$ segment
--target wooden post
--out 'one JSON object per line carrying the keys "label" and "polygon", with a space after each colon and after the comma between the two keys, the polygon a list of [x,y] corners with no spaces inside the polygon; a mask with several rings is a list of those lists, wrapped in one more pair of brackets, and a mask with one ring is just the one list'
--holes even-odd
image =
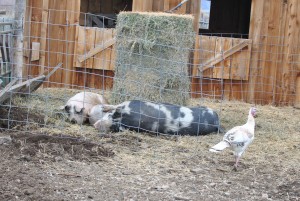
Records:
{"label": "wooden post", "polygon": [[22,0],[16,0],[15,7],[15,30],[14,35],[13,50],[13,62],[12,77],[14,77],[20,79],[19,81],[20,83],[22,78],[23,62],[23,27],[25,8],[26,1]]}
{"label": "wooden post", "polygon": [[[260,83],[258,79],[260,74],[259,69],[260,66],[263,65],[263,60],[262,62],[259,58],[262,53],[261,47],[262,49],[261,44],[265,44],[265,36],[262,40],[261,36],[265,33],[264,26],[265,21],[264,16],[265,3],[268,1],[254,0],[252,2],[250,22],[249,39],[252,39],[253,41],[251,56],[250,67],[251,65],[250,73],[248,91],[247,98],[247,102],[252,103],[254,103],[256,99],[258,99],[261,97],[257,97],[256,91],[258,87],[257,83]],[[260,93],[259,93],[260,96],[262,94]]]}
{"label": "wooden post", "polygon": [[49,14],[48,8],[49,4],[48,0],[43,0],[42,7],[43,8],[42,13],[41,31],[40,48],[41,51],[39,64],[41,68],[41,73],[44,73],[45,60],[46,52],[46,44],[47,38],[48,20],[48,12]]}
{"label": "wooden post", "polygon": [[296,92],[295,103],[294,105],[295,107],[300,109],[300,75],[299,73],[296,79]]}

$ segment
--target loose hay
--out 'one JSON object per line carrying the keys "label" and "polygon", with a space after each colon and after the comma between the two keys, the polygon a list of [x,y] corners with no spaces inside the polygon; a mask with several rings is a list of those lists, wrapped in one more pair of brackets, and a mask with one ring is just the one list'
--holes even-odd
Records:
{"label": "loose hay", "polygon": [[[300,151],[300,110],[292,107],[274,107],[270,105],[258,106],[258,116],[256,120],[256,126],[255,139],[242,157],[240,167],[237,172],[231,171],[234,161],[234,157],[228,149],[219,154],[208,152],[209,147],[220,141],[224,135],[210,135],[197,137],[191,136],[179,136],[165,137],[130,131],[109,134],[104,138],[91,126],[86,125],[80,126],[65,122],[61,117],[50,111],[63,104],[66,99],[74,95],[77,91],[62,89],[40,89],[33,94],[31,98],[22,98],[17,101],[13,100],[16,107],[30,105],[32,111],[38,111],[42,116],[47,107],[50,117],[57,120],[52,122],[47,122],[48,129],[42,125],[34,130],[27,129],[33,134],[55,134],[48,131],[55,131],[57,135],[81,136],[92,140],[91,142],[101,145],[116,154],[112,157],[106,157],[94,158],[93,150],[85,149],[81,151],[84,146],[75,146],[79,152],[70,152],[69,146],[63,142],[59,144],[48,141],[40,141],[26,140],[22,150],[11,145],[0,145],[1,159],[0,167],[3,184],[0,189],[0,200],[13,200],[17,194],[20,199],[30,199],[22,192],[30,186],[34,188],[34,192],[42,192],[42,197],[35,197],[30,200],[39,200],[47,198],[51,200],[75,200],[79,198],[86,199],[91,194],[95,200],[125,199],[117,196],[115,192],[126,192],[126,199],[147,200],[173,200],[178,197],[189,198],[193,200],[261,200],[265,199],[274,200],[299,200]],[[220,115],[222,125],[228,130],[234,126],[240,125],[246,122],[250,104],[236,101],[217,101],[206,99],[192,99],[187,102],[189,106],[205,105],[215,109]],[[64,194],[53,193],[56,189],[68,189],[68,197]],[[105,97],[110,97],[111,92],[105,92]],[[80,175],[72,180],[69,175]],[[61,127],[55,128],[60,120]],[[42,191],[47,188],[52,189],[47,192]],[[0,135],[8,135],[4,131]],[[80,187],[84,191],[77,191]],[[41,180],[43,184],[36,183]],[[38,196],[38,193],[32,195]],[[7,197],[3,197],[8,193]]]}
{"label": "loose hay", "polygon": [[131,99],[141,99],[185,105],[189,95],[190,81],[188,75],[188,69],[187,65],[188,61],[189,51],[195,40],[195,34],[193,30],[193,17],[189,15],[179,15],[160,13],[130,12],[123,12],[118,15],[116,30],[116,48],[117,52],[113,90],[112,103],[119,103]]}

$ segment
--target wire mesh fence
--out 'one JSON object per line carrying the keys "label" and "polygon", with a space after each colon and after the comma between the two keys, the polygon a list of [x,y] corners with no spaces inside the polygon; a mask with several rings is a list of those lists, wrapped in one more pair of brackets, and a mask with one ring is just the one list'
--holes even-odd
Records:
{"label": "wire mesh fence", "polygon": [[[281,36],[256,36],[252,39],[244,34],[237,38],[235,33],[195,35],[163,32],[162,28],[156,29],[157,21],[153,20],[153,28],[148,21],[149,28],[145,31],[146,35],[155,33],[154,38],[146,38],[145,34],[139,34],[140,30],[136,29],[137,35],[123,39],[124,26],[117,34],[114,28],[107,28],[117,24],[114,16],[80,13],[81,19],[84,19],[84,27],[75,22],[79,15],[73,11],[67,10],[49,9],[48,13],[40,18],[41,8],[31,7],[27,8],[33,16],[24,21],[24,40],[23,81],[37,77],[48,73],[61,63],[61,67],[47,79],[43,81],[43,86],[35,92],[29,90],[30,86],[24,91],[10,91],[11,96],[16,94],[20,95],[3,103],[8,108],[16,107],[14,100],[40,102],[29,107],[20,103],[20,107],[24,109],[26,118],[22,117],[22,122],[35,124],[35,121],[30,121],[29,111],[34,110],[42,116],[42,127],[61,127],[67,118],[58,108],[65,105],[68,99],[73,96],[75,92],[92,91],[104,96],[116,105],[121,103],[117,97],[125,96],[122,100],[127,101],[135,99],[153,102],[165,102],[176,104],[176,100],[187,96],[189,101],[182,102],[181,106],[193,106],[198,105],[205,106],[205,102],[221,102],[215,110],[221,112],[223,101],[240,101],[255,104],[294,105],[297,100],[296,95],[299,58],[299,47],[294,47],[292,52],[286,52],[285,38]],[[159,40],[155,41],[155,37],[169,34],[175,40],[180,41],[184,36],[194,41],[194,48],[180,47],[164,44]],[[3,43],[1,47],[2,59],[1,65],[14,65],[13,60],[5,59],[5,49],[12,55],[14,51],[10,34],[9,45],[4,41],[7,35],[2,34]],[[188,82],[188,86],[183,90],[177,81],[184,77]],[[7,74],[2,80],[2,87],[8,84],[5,79],[14,80],[13,76]],[[176,53],[188,51],[189,55],[177,60]],[[171,71],[176,65],[188,73],[187,74]],[[127,48],[116,49],[120,39],[127,42],[123,43]],[[129,69],[115,77],[117,68]],[[152,87],[158,91],[150,96],[146,93]],[[53,117],[61,123],[55,124],[47,122]],[[114,91],[113,86],[120,82],[120,87],[119,91]],[[7,123],[7,129],[12,129],[16,124]],[[153,67],[158,74],[152,74],[148,67]],[[168,91],[172,92],[170,97],[164,101],[163,97],[167,96]],[[9,118],[9,114],[3,121],[19,121]],[[176,82],[168,82],[172,76]],[[137,60],[132,63],[131,59],[136,56]],[[34,12],[39,19],[34,20]],[[195,100],[196,104],[188,105]],[[120,62],[119,57],[125,57]],[[164,67],[169,71],[163,72]],[[25,99],[18,96],[26,96]]]}
{"label": "wire mesh fence", "polygon": [[[15,143],[7,149],[0,146],[1,155],[5,165],[11,167],[9,160],[17,158],[23,166],[36,164],[25,170],[32,176],[22,178],[20,182],[7,176],[6,185],[0,188],[0,192],[10,192],[7,186],[24,184],[38,190],[20,193],[19,197],[30,196],[33,200],[50,199],[84,200],[89,199],[109,200],[113,198],[120,200],[199,200],[199,195],[204,199],[237,199],[240,186],[249,186],[253,191],[243,191],[246,198],[260,200],[266,189],[271,189],[267,196],[276,199],[297,198],[298,192],[293,186],[286,194],[286,186],[298,184],[294,177],[299,173],[299,154],[295,154],[299,148],[299,110],[292,107],[299,103],[299,45],[290,46],[285,36],[252,35],[233,33],[213,33],[209,34],[181,33],[156,29],[157,22],[149,19],[147,33],[139,34],[142,29],[134,29],[137,34],[129,36],[121,33],[133,31],[127,26],[118,31],[113,27],[119,23],[115,16],[75,12],[70,9],[54,9],[28,6],[24,20],[24,27],[22,80],[13,74],[1,74],[0,109],[0,144],[5,144],[1,135],[10,135]],[[241,165],[244,171],[234,175],[229,168],[233,156],[225,154],[219,157],[208,153],[208,149],[223,138],[219,135],[212,135],[246,123],[249,110],[254,104],[258,109],[257,127],[258,135]],[[17,62],[13,59],[5,60],[3,50],[8,49],[11,57],[18,48],[0,42],[1,54],[1,73],[5,63],[13,69]],[[173,42],[182,42],[183,36],[192,40],[192,46],[175,46]],[[146,34],[163,35],[167,42],[149,38]],[[13,44],[15,31],[13,26],[9,41]],[[185,89],[178,80],[184,78],[188,85]],[[158,91],[150,96],[147,92],[151,87]],[[114,90],[115,82],[119,82],[120,90]],[[68,1],[70,8],[75,7],[75,1]],[[38,194],[48,187],[50,193]],[[231,187],[225,195],[224,185]],[[4,172],[15,172],[8,168],[3,168]],[[0,193],[0,198],[6,199],[5,194]],[[173,94],[164,101],[163,96]],[[20,175],[16,164],[16,176]],[[1,38],[5,36],[0,28]],[[121,43],[127,47],[118,48]],[[265,167],[272,167],[272,173]],[[185,99],[178,104],[177,99]]]}

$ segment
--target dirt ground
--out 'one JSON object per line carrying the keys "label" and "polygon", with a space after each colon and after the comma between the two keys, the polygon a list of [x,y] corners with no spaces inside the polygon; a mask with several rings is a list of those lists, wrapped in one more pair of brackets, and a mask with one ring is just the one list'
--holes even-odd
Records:
{"label": "dirt ground", "polygon": [[[229,149],[219,154],[209,152],[208,148],[222,140],[223,134],[214,134],[196,137],[184,136],[160,136],[128,131],[120,133],[99,133],[89,125],[80,126],[71,124],[65,121],[64,117],[56,108],[66,100],[62,96],[67,97],[75,91],[62,92],[52,97],[46,96],[50,91],[39,91],[37,97],[15,99],[13,103],[18,108],[1,107],[0,113],[0,137],[6,136],[11,138],[11,142],[4,142],[0,140],[0,200],[127,200],[244,200],[300,200],[300,110],[290,107],[257,106],[258,112],[256,123],[255,139],[242,157],[240,166],[237,171],[233,170],[233,155]],[[190,105],[206,105],[218,111],[221,117],[221,121],[226,130],[246,122],[250,104],[239,102],[192,100]],[[10,121],[6,121],[8,112]]]}

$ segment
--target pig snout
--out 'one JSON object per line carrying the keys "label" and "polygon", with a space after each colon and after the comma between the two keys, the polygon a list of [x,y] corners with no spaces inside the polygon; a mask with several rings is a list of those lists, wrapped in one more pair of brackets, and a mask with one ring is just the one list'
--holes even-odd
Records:
{"label": "pig snout", "polygon": [[[71,123],[82,124],[89,120],[89,114],[92,108],[100,104],[106,104],[107,102],[105,98],[101,95],[95,93],[89,92],[80,92],[75,95],[68,100],[65,106],[64,106],[60,108],[64,109],[68,116],[68,119]],[[92,118],[92,120],[91,124],[95,123],[103,114],[97,110],[95,114]]]}

